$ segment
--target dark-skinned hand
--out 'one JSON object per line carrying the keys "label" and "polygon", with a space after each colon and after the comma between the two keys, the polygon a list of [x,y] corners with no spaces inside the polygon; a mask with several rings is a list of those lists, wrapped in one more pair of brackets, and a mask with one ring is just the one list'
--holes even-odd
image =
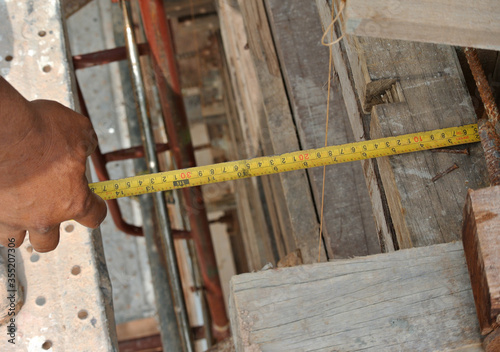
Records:
{"label": "dark-skinned hand", "polygon": [[0,141],[0,244],[7,246],[10,239],[14,239],[16,247],[20,246],[28,231],[30,243],[37,252],[47,252],[55,249],[59,241],[59,230],[61,222],[72,219],[87,227],[97,228],[106,215],[106,206],[104,201],[90,191],[85,175],[87,158],[95,149],[97,138],[88,119],[54,101],[40,100],[30,102],[10,91],[12,87],[5,87],[6,82],[2,79],[0,83],[4,89],[0,91],[0,98],[12,97],[11,106],[4,100],[0,100],[0,121],[4,142]]}

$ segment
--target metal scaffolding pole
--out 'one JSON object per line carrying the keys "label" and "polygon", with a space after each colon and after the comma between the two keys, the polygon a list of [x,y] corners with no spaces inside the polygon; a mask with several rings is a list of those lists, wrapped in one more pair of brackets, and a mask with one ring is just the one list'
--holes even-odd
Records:
{"label": "metal scaffolding pole", "polygon": [[[157,288],[155,281],[155,293],[160,322],[162,341],[164,350],[178,351],[181,349],[187,352],[194,351],[189,323],[179,274],[171,229],[164,197],[160,191],[152,195],[154,203],[157,229],[159,233],[157,247],[164,259],[164,264],[170,280],[170,287],[173,300],[173,307],[167,307],[161,303],[162,299],[161,295],[165,293],[164,289]],[[145,93],[145,89],[139,59],[139,54],[131,21],[130,12],[128,2],[121,0],[120,3],[123,13],[126,46],[131,72],[135,98],[138,112],[142,140],[149,172],[154,173],[159,171],[158,162],[155,150],[155,145]],[[165,330],[168,324],[163,320],[169,318],[161,314],[169,315],[173,309],[177,319],[178,329],[178,340],[172,332],[169,325],[170,331]],[[166,283],[158,283],[164,286]]]}

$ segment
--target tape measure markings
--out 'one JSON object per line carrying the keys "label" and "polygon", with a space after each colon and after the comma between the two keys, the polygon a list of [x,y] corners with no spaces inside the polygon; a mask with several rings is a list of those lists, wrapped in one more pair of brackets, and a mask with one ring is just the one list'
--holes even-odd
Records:
{"label": "tape measure markings", "polygon": [[362,160],[367,159],[464,144],[478,142],[479,137],[476,123],[463,126],[365,141],[293,152],[244,160],[233,161],[184,169],[163,172],[89,184],[91,190],[106,200],[155,192],[203,185],[213,183],[279,173],[321,166]]}

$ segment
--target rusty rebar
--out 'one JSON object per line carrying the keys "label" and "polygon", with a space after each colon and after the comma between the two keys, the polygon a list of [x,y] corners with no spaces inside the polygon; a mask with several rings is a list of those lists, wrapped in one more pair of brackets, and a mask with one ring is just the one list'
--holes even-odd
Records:
{"label": "rusty rebar", "polygon": [[483,118],[479,119],[478,124],[478,129],[485,157],[491,185],[500,185],[500,138],[495,128],[500,119],[500,114],[494,98],[493,92],[489,84],[479,59],[476,49],[472,48],[464,48],[464,52],[468,62],[477,87],[485,108],[487,119]]}
{"label": "rusty rebar", "polygon": [[481,140],[481,144],[484,150],[485,157],[491,185],[500,185],[500,138],[495,129],[494,125],[491,121],[484,119],[479,119],[478,124],[479,133]]}
{"label": "rusty rebar", "polygon": [[[143,146],[134,146],[136,147],[131,147],[106,153],[103,155],[105,159],[106,163],[125,160],[132,159],[144,158],[145,155]],[[155,148],[157,154],[169,150],[169,146],[168,143],[156,143]]]}
{"label": "rusty rebar", "polygon": [[494,98],[493,92],[489,84],[478,56],[476,48],[464,48],[464,52],[470,67],[471,71],[476,83],[479,93],[484,105],[488,118],[488,120],[495,124],[500,120],[500,113]]}

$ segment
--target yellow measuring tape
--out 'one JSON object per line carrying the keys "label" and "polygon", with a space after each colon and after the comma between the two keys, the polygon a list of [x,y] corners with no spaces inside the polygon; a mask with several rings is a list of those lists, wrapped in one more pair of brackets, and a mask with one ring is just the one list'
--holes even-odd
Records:
{"label": "yellow measuring tape", "polygon": [[480,141],[476,124],[436,130],[346,144],[292,152],[279,155],[261,157],[249,159],[163,172],[89,184],[90,189],[105,200],[138,195],[149,193],[202,185],[257,176],[273,174],[302,169],[374,158],[477,142]]}

